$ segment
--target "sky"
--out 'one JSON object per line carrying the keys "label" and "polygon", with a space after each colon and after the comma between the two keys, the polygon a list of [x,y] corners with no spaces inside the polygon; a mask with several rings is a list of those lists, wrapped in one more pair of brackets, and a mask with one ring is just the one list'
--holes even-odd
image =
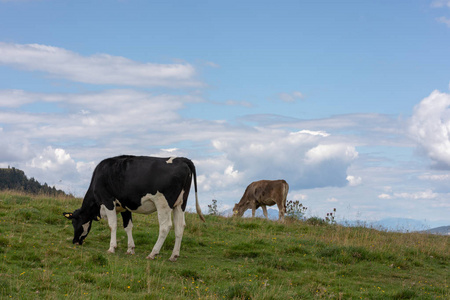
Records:
{"label": "sky", "polygon": [[[178,1],[174,0],[158,1],[117,0],[113,1],[0,0],[0,167],[14,167],[24,170],[26,175],[80,197],[86,193],[94,167],[103,159],[122,154],[168,157],[183,156],[192,159],[197,169],[200,204],[205,214],[214,198],[220,210],[230,209],[239,200],[248,184],[260,179],[285,179],[290,185],[288,200],[299,201],[308,208],[307,215],[323,217],[335,208],[337,219],[372,221],[388,218],[409,218],[423,221],[430,227],[450,225],[450,0],[374,1]],[[187,207],[193,210],[192,194]]]}

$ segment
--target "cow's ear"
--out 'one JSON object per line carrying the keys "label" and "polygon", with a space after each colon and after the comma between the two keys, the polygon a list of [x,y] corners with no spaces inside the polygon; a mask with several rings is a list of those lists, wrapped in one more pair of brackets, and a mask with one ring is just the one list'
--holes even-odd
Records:
{"label": "cow's ear", "polygon": [[73,213],[65,212],[63,213],[64,217],[66,217],[68,219],[73,219]]}

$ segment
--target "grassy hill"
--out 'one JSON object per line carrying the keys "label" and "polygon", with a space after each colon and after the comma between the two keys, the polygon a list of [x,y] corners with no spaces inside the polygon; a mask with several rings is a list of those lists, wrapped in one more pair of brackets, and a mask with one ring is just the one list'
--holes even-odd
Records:
{"label": "grassy hill", "polygon": [[0,299],[27,299],[217,299],[450,299],[449,270],[450,237],[415,233],[392,233],[363,228],[349,228],[336,225],[313,226],[299,221],[291,221],[285,224],[259,219],[241,219],[206,216],[207,223],[202,223],[195,214],[187,214],[185,231],[179,260],[175,263],[168,261],[174,242],[173,230],[168,237],[159,257],[153,261],[146,260],[157,238],[158,232],[157,215],[134,215],[136,255],[126,256],[126,236],[123,230],[118,230],[118,248],[115,254],[106,254],[109,244],[109,229],[105,221],[96,222],[83,246],[72,245],[73,231],[71,223],[62,216],[62,211],[72,211],[80,206],[80,199],[38,197],[11,193],[0,193]]}

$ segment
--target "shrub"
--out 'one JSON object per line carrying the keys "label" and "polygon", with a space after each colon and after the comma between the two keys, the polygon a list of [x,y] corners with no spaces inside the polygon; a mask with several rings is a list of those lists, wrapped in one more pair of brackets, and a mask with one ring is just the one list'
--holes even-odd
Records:
{"label": "shrub", "polygon": [[294,201],[291,201],[291,200],[286,203],[286,216],[291,218],[300,220],[304,218],[305,213],[307,209],[307,207],[304,207],[298,200]]}
{"label": "shrub", "polygon": [[212,204],[210,205],[208,205],[208,213],[209,215],[213,215],[217,216],[220,215],[219,210],[218,212],[217,201],[218,200],[212,199]]}
{"label": "shrub", "polygon": [[333,212],[327,213],[327,215],[325,219],[325,222],[329,224],[336,224],[335,218],[336,212],[336,207],[335,209],[334,207]]}
{"label": "shrub", "polygon": [[328,224],[322,219],[318,217],[312,217],[306,220],[306,222],[307,224],[315,226],[320,226]]}

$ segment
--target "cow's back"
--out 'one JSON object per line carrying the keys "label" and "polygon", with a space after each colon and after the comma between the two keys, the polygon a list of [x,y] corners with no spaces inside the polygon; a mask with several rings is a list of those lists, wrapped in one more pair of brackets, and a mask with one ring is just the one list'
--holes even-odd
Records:
{"label": "cow's back", "polygon": [[285,180],[263,180],[252,183],[254,186],[253,188],[254,192],[254,196],[257,202],[258,203],[269,206],[274,205],[279,201],[285,199],[287,195],[287,184]]}
{"label": "cow's back", "polygon": [[127,202],[132,206],[139,205],[141,198],[148,194],[156,195],[157,191],[164,194],[174,194],[168,196],[175,199],[167,199],[172,207],[182,188],[191,180],[189,167],[186,163],[184,158],[163,158],[140,156],[128,156],[124,155],[106,159],[99,163],[94,173],[91,184],[93,188],[94,193],[100,193],[122,201]]}

